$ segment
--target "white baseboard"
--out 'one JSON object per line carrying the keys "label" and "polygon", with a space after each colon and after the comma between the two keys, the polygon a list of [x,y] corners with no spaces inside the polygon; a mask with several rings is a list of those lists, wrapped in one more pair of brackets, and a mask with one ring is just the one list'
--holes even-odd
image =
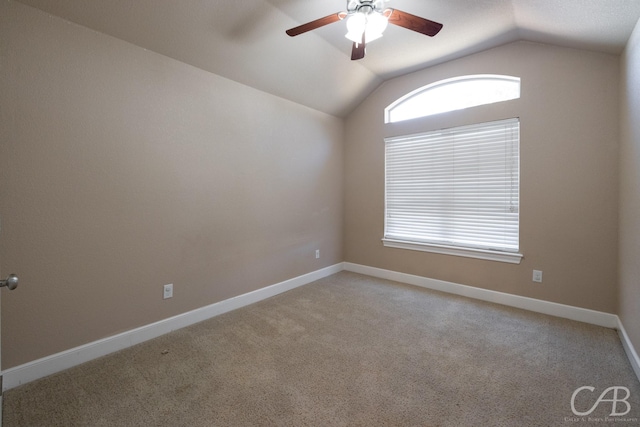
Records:
{"label": "white baseboard", "polygon": [[618,319],[617,315],[556,303],[494,291],[424,277],[350,263],[344,263],[345,270],[426,288],[504,305],[559,317],[583,322],[614,329],[618,327]]}
{"label": "white baseboard", "polygon": [[627,355],[633,369],[640,382],[640,358],[633,345],[622,323],[621,319],[618,319],[618,334],[621,340],[624,349]]}
{"label": "white baseboard", "polygon": [[121,350],[179,329],[254,303],[345,270],[458,295],[592,324],[618,330],[624,348],[635,372],[640,381],[640,359],[617,315],[550,302],[423,277],[351,263],[340,263],[245,294],[166,319],[110,337],[105,338],[3,371],[2,387],[4,391],[111,353]]}
{"label": "white baseboard", "polygon": [[2,387],[4,391],[97,358],[132,346],[165,334],[271,297],[336,273],[343,270],[343,262],[263,288],[166,319],[71,349],[2,371],[3,380]]}

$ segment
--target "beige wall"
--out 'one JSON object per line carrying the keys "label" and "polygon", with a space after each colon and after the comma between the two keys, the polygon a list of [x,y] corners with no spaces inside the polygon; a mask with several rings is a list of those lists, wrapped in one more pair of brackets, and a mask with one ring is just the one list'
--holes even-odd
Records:
{"label": "beige wall", "polygon": [[[168,58],[47,15],[28,7],[3,0],[0,4],[0,217],[1,221],[0,260],[3,275],[16,272],[22,281],[17,291],[2,293],[2,369],[7,368],[272,284],[342,261],[343,124],[340,120],[219,77]],[[162,301],[162,285],[174,283],[174,299]],[[321,249],[321,259],[314,259],[315,248]]]}
{"label": "beige wall", "polygon": [[620,285],[619,314],[625,328],[636,350],[640,351],[640,21],[639,21],[622,57],[621,102],[621,130],[620,169],[620,231],[619,236],[620,246],[619,279]]}
{"label": "beige wall", "polygon": [[[619,312],[636,346],[640,348],[638,260],[640,253],[640,127],[632,118],[640,114],[640,35],[637,27],[620,72],[619,57],[524,42],[515,43],[387,81],[347,118],[344,127],[342,121],[9,1],[0,1],[0,275],[16,272],[22,277],[18,292],[2,292],[2,370],[26,362],[187,311],[346,260],[351,262],[609,312]],[[382,247],[384,195],[383,137],[516,116],[521,118],[521,250],[525,257],[520,266]],[[444,78],[481,72],[522,76],[522,99],[384,127],[383,108],[410,90]],[[622,117],[620,224],[620,261],[618,270],[618,112]],[[161,295],[164,283],[175,283],[174,298],[163,302]],[[544,284],[531,283],[532,269],[544,270]],[[321,248],[321,260],[314,260],[314,249]],[[616,286],[619,271],[621,285],[619,298]]]}
{"label": "beige wall", "polygon": [[[517,42],[387,81],[347,118],[345,152],[345,259],[350,262],[612,313],[617,311],[617,258],[619,57],[525,42]],[[516,116],[521,119],[521,189],[520,244],[524,260],[518,265],[383,247],[382,242],[384,219],[384,137]],[[387,126],[383,126],[383,108],[409,91],[438,80],[468,74],[505,74],[522,77],[522,99]],[[543,284],[534,284],[531,279],[533,269],[543,270]]]}

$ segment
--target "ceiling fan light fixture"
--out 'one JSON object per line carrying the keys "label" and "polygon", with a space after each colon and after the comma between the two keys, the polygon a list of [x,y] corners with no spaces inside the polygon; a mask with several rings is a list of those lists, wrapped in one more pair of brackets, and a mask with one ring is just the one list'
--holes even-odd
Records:
{"label": "ceiling fan light fixture", "polygon": [[388,22],[387,18],[382,15],[383,14],[373,12],[367,16],[367,21],[365,31],[365,39],[366,43],[370,42],[381,37],[382,37],[383,33],[387,26]]}
{"label": "ceiling fan light fixture", "polygon": [[367,13],[357,12],[349,17],[347,21],[347,34],[344,36],[355,43],[361,43],[363,32],[365,36],[365,42],[368,43],[381,37],[388,24],[388,19],[383,14],[376,12]]}
{"label": "ceiling fan light fixture", "polygon": [[384,16],[384,15],[380,13],[375,12],[367,15],[367,20],[366,31],[370,31],[374,33],[378,33],[382,34],[386,28],[388,24],[388,18]]}
{"label": "ceiling fan light fixture", "polygon": [[344,36],[355,43],[361,43],[362,39],[362,34],[365,32],[367,24],[367,20],[365,15],[361,13],[356,13],[349,17],[346,24],[348,33]]}

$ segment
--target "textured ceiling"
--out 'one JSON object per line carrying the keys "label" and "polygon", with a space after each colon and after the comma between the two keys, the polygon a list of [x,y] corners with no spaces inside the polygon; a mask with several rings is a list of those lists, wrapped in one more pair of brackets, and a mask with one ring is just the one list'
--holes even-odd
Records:
{"label": "textured ceiling", "polygon": [[68,20],[264,91],[336,116],[346,115],[384,80],[452,59],[517,40],[527,40],[617,54],[622,51],[640,15],[640,0],[389,0],[388,6],[442,23],[444,27],[436,37],[430,38],[397,26],[388,26],[383,38],[367,45],[367,56],[361,61],[350,61],[351,42],[345,38],[345,22],[338,22],[294,38],[287,37],[284,30],[347,8],[345,0],[55,0],[18,0],[23,3]]}

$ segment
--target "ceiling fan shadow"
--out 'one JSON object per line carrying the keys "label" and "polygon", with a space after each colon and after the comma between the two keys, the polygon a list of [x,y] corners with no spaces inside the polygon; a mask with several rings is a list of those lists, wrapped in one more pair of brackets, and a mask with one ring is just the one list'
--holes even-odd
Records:
{"label": "ceiling fan shadow", "polygon": [[211,19],[210,27],[213,33],[230,41],[241,43],[249,43],[258,41],[263,38],[268,34],[272,33],[274,28],[282,25],[281,19],[277,19],[284,13],[269,0],[259,0],[250,2],[220,2],[220,6],[216,8],[216,13]]}

